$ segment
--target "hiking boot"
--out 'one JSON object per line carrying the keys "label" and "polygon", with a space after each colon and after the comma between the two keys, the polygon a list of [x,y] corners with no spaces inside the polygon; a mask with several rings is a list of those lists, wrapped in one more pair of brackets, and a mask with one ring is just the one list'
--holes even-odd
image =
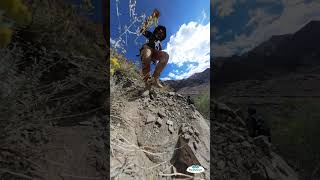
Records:
{"label": "hiking boot", "polygon": [[160,82],[159,79],[152,77],[152,84],[159,88],[163,88],[163,86]]}
{"label": "hiking boot", "polygon": [[152,79],[151,78],[147,78],[149,79],[145,80],[145,89],[151,89],[151,87],[153,83],[152,84]]}

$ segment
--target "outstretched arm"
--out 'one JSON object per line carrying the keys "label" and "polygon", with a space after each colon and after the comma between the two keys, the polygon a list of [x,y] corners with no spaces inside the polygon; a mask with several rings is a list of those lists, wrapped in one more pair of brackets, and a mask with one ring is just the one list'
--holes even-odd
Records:
{"label": "outstretched arm", "polygon": [[147,31],[142,32],[142,35],[149,39],[152,35],[152,32],[145,30]]}

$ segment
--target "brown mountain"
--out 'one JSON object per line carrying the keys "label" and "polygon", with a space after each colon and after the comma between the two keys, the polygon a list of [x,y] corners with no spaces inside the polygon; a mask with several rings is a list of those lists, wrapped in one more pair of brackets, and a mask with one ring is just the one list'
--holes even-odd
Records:
{"label": "brown mountain", "polygon": [[320,57],[320,48],[319,44],[320,40],[320,21],[311,21],[295,33],[294,34],[280,35],[271,37],[268,41],[264,42],[250,51],[240,56],[235,56],[223,58],[215,57],[214,64],[214,73],[213,82],[216,86],[241,80],[263,80],[281,76],[281,75],[294,72],[301,72],[307,69],[313,68],[315,66],[320,65],[319,59]]}
{"label": "brown mountain", "polygon": [[209,68],[204,71],[199,73],[197,73],[193,74],[193,75],[186,79],[178,80],[171,80],[165,81],[165,84],[169,85],[170,87],[174,89],[174,91],[178,92],[182,94],[194,95],[202,93],[208,93],[210,88],[210,68]]}

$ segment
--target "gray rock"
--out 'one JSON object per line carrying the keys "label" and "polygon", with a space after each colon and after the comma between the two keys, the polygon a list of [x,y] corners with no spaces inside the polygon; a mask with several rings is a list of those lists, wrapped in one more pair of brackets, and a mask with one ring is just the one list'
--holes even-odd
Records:
{"label": "gray rock", "polygon": [[192,137],[188,134],[184,134],[183,137],[184,139],[188,140]]}
{"label": "gray rock", "polygon": [[158,112],[159,117],[162,118],[166,117],[165,111],[162,109],[161,108]]}
{"label": "gray rock", "polygon": [[181,129],[182,132],[185,133],[188,131],[188,127],[184,126],[182,126]]}
{"label": "gray rock", "polygon": [[188,131],[190,134],[194,134],[194,132],[190,126],[188,129]]}
{"label": "gray rock", "polygon": [[255,137],[253,140],[253,143],[257,146],[261,148],[262,152],[266,155],[270,156],[271,149],[271,145],[268,141],[268,138],[265,136],[257,136],[259,137]]}
{"label": "gray rock", "polygon": [[170,92],[168,93],[170,96],[174,96],[175,94],[175,92]]}
{"label": "gray rock", "polygon": [[149,90],[147,90],[142,93],[142,97],[149,97],[149,92],[150,94]]}
{"label": "gray rock", "polygon": [[196,151],[198,148],[197,141],[196,143],[194,140],[193,145],[193,147]]}
{"label": "gray rock", "polygon": [[156,121],[156,119],[152,114],[148,113],[146,119],[146,123],[156,122],[154,121]]}
{"label": "gray rock", "polygon": [[174,132],[174,129],[172,125],[169,125],[168,129],[171,134]]}
{"label": "gray rock", "polygon": [[163,123],[162,119],[161,118],[157,118],[156,123],[157,124],[161,127]]}
{"label": "gray rock", "polygon": [[193,127],[193,130],[196,136],[199,136],[200,134],[198,130],[197,129]]}
{"label": "gray rock", "polygon": [[169,106],[173,106],[174,104],[175,103],[171,100],[167,100],[169,101],[167,102]]}
{"label": "gray rock", "polygon": [[171,125],[173,125],[173,121],[169,120],[167,120],[166,124],[173,126]]}

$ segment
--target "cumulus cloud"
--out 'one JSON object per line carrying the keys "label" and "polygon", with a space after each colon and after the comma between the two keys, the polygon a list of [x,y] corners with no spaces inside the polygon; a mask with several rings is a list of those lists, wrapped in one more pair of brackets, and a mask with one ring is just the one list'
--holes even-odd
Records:
{"label": "cumulus cloud", "polygon": [[170,80],[168,79],[178,80],[185,79],[196,73],[203,72],[205,69],[210,68],[205,64],[198,64],[200,65],[189,64],[186,70],[187,71],[181,72],[183,73],[170,72],[167,77],[161,79],[164,80]]}
{"label": "cumulus cloud", "polygon": [[243,52],[247,51],[270,38],[273,35],[277,35],[294,33],[302,27],[307,23],[312,20],[320,20],[320,1],[315,1],[307,3],[302,0],[282,0],[282,4],[284,8],[281,14],[277,15],[268,13],[261,9],[257,9],[253,11],[251,11],[250,18],[248,21],[247,26],[253,26],[255,29],[249,34],[236,35],[232,41],[221,43],[223,44],[217,44],[213,43],[213,49],[212,49],[214,56],[230,56],[238,52]]}
{"label": "cumulus cloud", "polygon": [[178,32],[171,36],[169,41],[165,50],[170,56],[169,63],[175,64],[181,67],[184,63],[189,62],[193,62],[201,64],[205,63],[209,60],[210,56],[209,57],[210,49],[210,23],[203,25],[192,21],[187,24],[183,24],[178,31]]}
{"label": "cumulus cloud", "polygon": [[187,78],[190,73],[194,73],[203,71],[210,66],[210,23],[204,25],[196,22],[191,21],[189,23],[181,25],[178,31],[173,35],[170,38],[166,48],[164,51],[168,52],[170,57],[168,63],[176,65],[181,68],[183,65],[187,65],[187,71],[182,74],[178,72],[173,72],[176,74],[171,73],[167,76],[173,78],[182,79],[180,77]]}
{"label": "cumulus cloud", "polygon": [[171,80],[171,78],[167,77],[163,78],[159,78],[163,81]]}

